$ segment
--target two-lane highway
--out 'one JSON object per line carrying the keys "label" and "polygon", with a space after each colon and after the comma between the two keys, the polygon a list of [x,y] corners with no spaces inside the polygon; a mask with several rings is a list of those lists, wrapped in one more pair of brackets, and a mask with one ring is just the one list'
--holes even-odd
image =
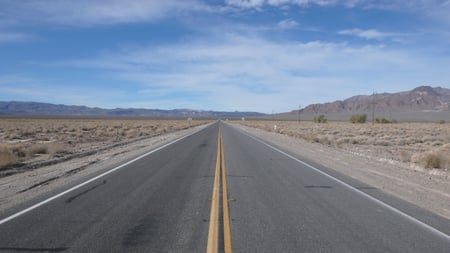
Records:
{"label": "two-lane highway", "polygon": [[[229,124],[217,122],[196,133],[152,153],[63,195],[3,223],[4,217],[0,218],[0,252],[207,252],[223,252],[226,245],[232,245],[233,252],[450,252],[450,241],[447,232],[421,222],[421,217],[413,217],[390,205],[384,203],[323,172],[248,135]],[[440,227],[450,228],[450,221],[439,218]],[[227,217],[230,227],[230,237],[226,239],[226,221]]]}

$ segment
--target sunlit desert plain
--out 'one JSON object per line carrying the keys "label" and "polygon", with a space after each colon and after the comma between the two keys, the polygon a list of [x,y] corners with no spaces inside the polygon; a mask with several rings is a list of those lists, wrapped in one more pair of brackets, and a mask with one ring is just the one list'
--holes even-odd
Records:
{"label": "sunlit desert plain", "polygon": [[85,118],[0,118],[0,170],[16,166],[18,167],[51,160],[66,158],[71,156],[88,152],[94,152],[101,148],[106,148],[139,139],[146,138],[203,124],[208,120],[174,120],[140,119],[108,118],[107,119]]}
{"label": "sunlit desert plain", "polygon": [[357,154],[378,159],[388,159],[417,165],[426,168],[450,169],[450,124],[445,122],[433,123],[406,123],[384,124],[373,124],[369,123],[359,124],[355,124],[348,122],[338,122],[316,123],[309,121],[250,121],[236,121],[237,123],[270,131],[284,134],[290,136],[325,145],[348,150]]}

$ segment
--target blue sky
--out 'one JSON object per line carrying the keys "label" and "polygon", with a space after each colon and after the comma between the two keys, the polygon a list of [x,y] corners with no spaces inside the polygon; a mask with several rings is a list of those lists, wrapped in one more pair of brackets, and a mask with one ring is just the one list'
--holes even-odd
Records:
{"label": "blue sky", "polygon": [[310,104],[337,100],[360,94],[371,94],[373,90],[380,92],[395,92],[409,90],[422,85],[450,87],[450,1],[426,0],[241,0],[210,1],[192,0],[149,0],[145,1],[99,0],[22,0],[0,0],[0,101],[34,101],[111,108],[127,108],[132,107],[165,109],[186,108],[201,110],[279,112],[289,111]]}

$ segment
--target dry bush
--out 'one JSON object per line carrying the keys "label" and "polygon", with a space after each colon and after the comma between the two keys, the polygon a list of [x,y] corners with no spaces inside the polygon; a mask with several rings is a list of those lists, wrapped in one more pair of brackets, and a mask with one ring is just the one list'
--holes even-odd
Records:
{"label": "dry bush", "polygon": [[328,120],[327,119],[325,116],[326,115],[321,114],[323,115],[320,115],[314,118],[314,122],[319,123],[327,123]]}
{"label": "dry bush", "polygon": [[125,136],[128,138],[136,138],[138,135],[138,131],[133,129],[131,129],[125,132]]}
{"label": "dry bush", "polygon": [[389,146],[391,142],[386,140],[380,140],[376,141],[373,143],[374,145],[383,146]]}
{"label": "dry bush", "polygon": [[428,152],[427,152],[416,154],[412,156],[412,161],[423,166],[424,167],[430,169],[435,168],[439,169],[442,168],[446,168],[448,165],[448,157],[447,157],[441,152],[434,151],[430,151]]}
{"label": "dry bush", "polygon": [[58,156],[56,155],[67,153],[67,149],[64,144],[58,143],[51,143],[47,144],[47,150],[49,154],[53,157],[54,156]]}
{"label": "dry bush", "polygon": [[341,145],[350,143],[351,139],[347,137],[345,137],[337,139],[336,143],[338,146],[342,146]]}
{"label": "dry bush", "polygon": [[413,162],[421,165],[426,168],[450,169],[450,143],[449,143],[437,148],[423,152],[419,152],[413,155],[411,159]]}
{"label": "dry bush", "polygon": [[10,149],[16,157],[20,159],[23,158],[27,157],[29,154],[26,147],[24,145],[20,144],[18,144],[10,146]]}
{"label": "dry bush", "polygon": [[49,149],[47,145],[43,144],[33,144],[28,150],[29,154],[32,156],[36,154],[47,154],[49,153]]}
{"label": "dry bush", "polygon": [[31,137],[35,135],[35,131],[28,129],[23,129],[20,131],[20,135],[23,137]]}
{"label": "dry bush", "polygon": [[180,130],[210,122],[210,120],[177,120],[139,119],[109,118],[105,119],[59,118],[55,119],[49,118],[2,118],[0,121],[0,143],[8,144],[9,152],[5,153],[2,149],[2,154],[13,155],[14,161],[22,163],[33,162],[63,156],[67,154],[74,154],[107,146],[119,141],[127,141],[140,137],[151,136],[170,131]]}
{"label": "dry bush", "polygon": [[[276,124],[278,129],[283,129],[283,133],[290,136],[303,139],[309,142],[320,143],[345,149],[372,157],[388,159],[404,162],[413,162],[425,167],[431,167],[450,168],[450,124],[422,123],[374,124],[352,124],[349,122],[328,122],[328,124],[317,124],[305,121],[299,122],[295,121],[255,121],[248,120],[244,121],[236,121],[236,123],[258,128],[273,132],[273,126]],[[436,152],[437,155],[428,155]]]}
{"label": "dry bush", "polygon": [[400,161],[405,162],[410,162],[411,160],[411,154],[408,152],[404,150],[403,150],[401,151],[400,152]]}
{"label": "dry bush", "polygon": [[16,157],[10,149],[9,147],[5,146],[0,146],[0,168],[3,168],[14,164],[17,162],[17,158]]}
{"label": "dry bush", "polygon": [[367,115],[365,114],[354,114],[356,115],[352,115],[349,120],[352,123],[366,123],[367,119]]}

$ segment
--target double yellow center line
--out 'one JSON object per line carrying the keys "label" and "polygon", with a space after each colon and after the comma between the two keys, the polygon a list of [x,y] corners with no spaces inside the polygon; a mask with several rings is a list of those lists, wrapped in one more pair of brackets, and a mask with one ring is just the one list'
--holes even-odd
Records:
{"label": "double yellow center line", "polygon": [[[219,228],[222,224],[223,230],[223,245],[222,245],[225,253],[232,253],[231,233],[228,202],[228,197],[227,178],[223,144],[223,140],[220,127],[219,129],[217,155],[215,173],[211,207],[209,229],[207,249],[207,253],[216,253],[219,249]],[[221,224],[219,220],[220,214],[220,210],[219,206],[220,202],[220,197],[222,197],[222,217],[223,223]],[[222,193],[220,190],[220,186],[222,186]]]}

